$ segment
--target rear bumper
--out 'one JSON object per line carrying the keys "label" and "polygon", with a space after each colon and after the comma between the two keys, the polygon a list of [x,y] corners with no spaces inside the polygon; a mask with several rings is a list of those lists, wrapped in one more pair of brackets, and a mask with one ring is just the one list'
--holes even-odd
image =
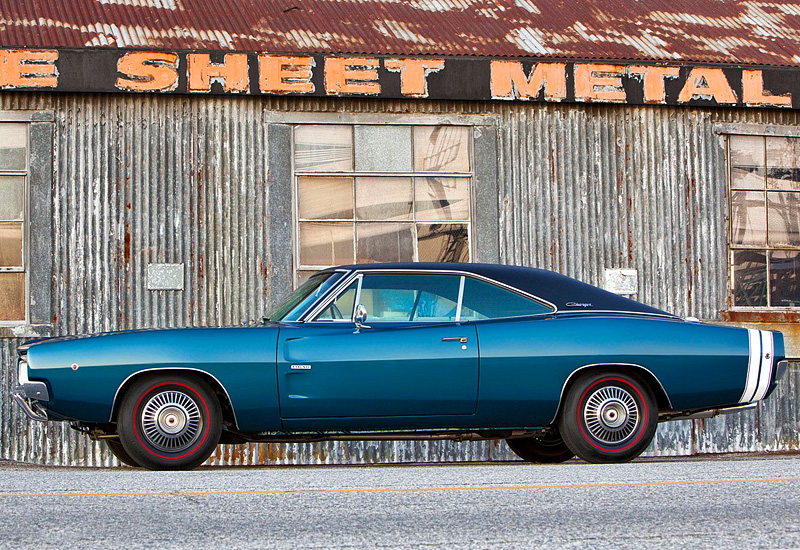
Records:
{"label": "rear bumper", "polygon": [[46,385],[42,382],[26,382],[16,387],[11,393],[11,397],[29,418],[38,421],[49,421],[46,411],[40,406],[40,401],[50,401],[49,393]]}

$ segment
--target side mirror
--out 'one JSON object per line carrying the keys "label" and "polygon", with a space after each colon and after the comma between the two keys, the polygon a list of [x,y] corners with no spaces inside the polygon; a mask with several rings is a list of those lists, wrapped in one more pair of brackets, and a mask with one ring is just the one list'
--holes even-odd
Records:
{"label": "side mirror", "polygon": [[371,328],[364,324],[367,319],[367,310],[361,303],[356,306],[354,319],[357,329],[366,328]]}

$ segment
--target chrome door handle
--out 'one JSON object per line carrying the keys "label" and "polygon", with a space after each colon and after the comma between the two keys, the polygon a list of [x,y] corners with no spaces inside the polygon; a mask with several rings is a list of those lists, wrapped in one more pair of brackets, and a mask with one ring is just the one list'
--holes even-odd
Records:
{"label": "chrome door handle", "polygon": [[467,343],[468,339],[467,337],[447,337],[442,339],[443,342],[452,341],[456,341],[463,344],[463,343]]}

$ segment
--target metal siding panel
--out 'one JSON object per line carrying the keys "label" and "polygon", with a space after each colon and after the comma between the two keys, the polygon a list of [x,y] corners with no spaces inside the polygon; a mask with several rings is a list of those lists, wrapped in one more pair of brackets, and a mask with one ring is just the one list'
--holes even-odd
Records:
{"label": "metal siding panel", "polygon": [[[294,111],[370,113],[424,114],[495,114],[498,121],[499,238],[501,262],[550,268],[598,285],[604,267],[631,267],[639,270],[640,300],[681,314],[716,319],[727,294],[725,159],[714,122],[799,124],[800,115],[781,111],[714,110],[638,107],[350,100],[227,98],[186,96],[0,94],[0,109],[47,109],[55,111],[53,300],[57,335],[159,326],[235,324],[259,318],[269,301],[269,246],[267,170],[267,120],[269,113]],[[649,454],[659,456],[727,451],[798,450],[800,372],[795,365],[774,395],[754,413],[702,421],[684,421],[661,425]],[[219,447],[210,465],[468,461],[509,460],[515,457],[503,442],[327,442],[312,444],[255,444]],[[1,458],[44,464],[115,465],[106,448],[60,424],[29,423],[7,398],[16,377],[12,364],[18,340],[0,340],[0,430]],[[145,291],[145,270],[148,262],[185,262],[185,291]]]}

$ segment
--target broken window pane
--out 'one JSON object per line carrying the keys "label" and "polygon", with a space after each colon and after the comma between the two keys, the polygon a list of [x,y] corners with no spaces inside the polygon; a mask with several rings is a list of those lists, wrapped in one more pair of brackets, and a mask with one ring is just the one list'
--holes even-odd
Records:
{"label": "broken window pane", "polygon": [[469,127],[461,126],[415,126],[414,131],[414,165],[415,171],[437,172],[470,172],[470,154],[469,147],[471,131]]}
{"label": "broken window pane", "polygon": [[466,224],[418,224],[417,228],[418,250],[418,262],[469,262],[469,251],[468,232]]}
{"label": "broken window pane", "polygon": [[0,321],[20,321],[25,320],[25,273],[4,273],[0,272]]}
{"label": "broken window pane", "polygon": [[447,178],[429,177],[427,178],[416,178],[415,185],[415,206],[417,220],[468,220],[470,216],[470,180],[466,178]]}
{"label": "broken window pane", "polygon": [[770,299],[772,307],[800,307],[800,251],[771,251],[770,256]]}
{"label": "broken window pane", "polygon": [[0,220],[21,220],[23,216],[25,180],[24,176],[0,176]]}
{"label": "broken window pane", "polygon": [[411,129],[407,126],[355,126],[355,157],[356,171],[363,172],[411,172]]}
{"label": "broken window pane", "polygon": [[414,248],[413,228],[412,224],[388,223],[358,223],[357,228],[358,245],[357,256],[357,263],[413,262]]}
{"label": "broken window pane", "polygon": [[23,267],[22,256],[22,248],[23,238],[22,223],[2,223],[0,226],[0,267]]}
{"label": "broken window pane", "polygon": [[341,177],[321,177],[305,176],[298,179],[298,212],[300,219],[353,219],[353,178]]}
{"label": "broken window pane", "polygon": [[760,136],[730,136],[729,144],[730,148],[731,182],[731,187],[735,189],[764,189],[764,138]]}
{"label": "broken window pane", "polygon": [[353,154],[352,131],[350,126],[332,125],[301,125],[295,128],[295,166],[296,170],[319,171],[344,171],[353,169]]}
{"label": "broken window pane", "polygon": [[361,177],[356,179],[356,197],[357,217],[361,220],[406,220],[411,219],[412,211],[412,183],[411,178],[387,177]]}
{"label": "broken window pane", "polygon": [[300,264],[308,266],[327,266],[352,263],[354,258],[353,229],[353,223],[334,223],[300,222]]}
{"label": "broken window pane", "polygon": [[21,123],[2,123],[0,126],[0,170],[17,170],[21,171],[26,170],[27,164],[27,124]]}
{"label": "broken window pane", "polygon": [[769,245],[800,245],[800,194],[787,192],[769,192],[767,196],[769,224]]}
{"label": "broken window pane", "polygon": [[767,185],[769,189],[792,190],[800,190],[800,138],[768,137],[767,142]]}
{"label": "broken window pane", "polygon": [[734,244],[757,245],[766,245],[766,217],[764,192],[731,192],[732,206],[732,240]]}
{"label": "broken window pane", "polygon": [[734,278],[733,301],[733,306],[767,306],[766,279],[766,264],[764,251],[756,250],[741,250],[733,252],[733,274]]}

